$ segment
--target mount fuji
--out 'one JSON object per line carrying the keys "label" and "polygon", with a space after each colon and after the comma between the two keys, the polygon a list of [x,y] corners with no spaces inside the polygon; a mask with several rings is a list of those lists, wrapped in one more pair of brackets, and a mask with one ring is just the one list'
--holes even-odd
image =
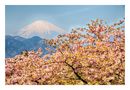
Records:
{"label": "mount fuji", "polygon": [[59,34],[61,34],[65,32],[66,31],[61,28],[57,26],[56,25],[44,20],[37,20],[33,22],[32,23],[27,25],[21,29],[18,33],[19,36],[30,38],[30,37],[37,36],[44,38],[48,38],[50,36],[55,36]]}

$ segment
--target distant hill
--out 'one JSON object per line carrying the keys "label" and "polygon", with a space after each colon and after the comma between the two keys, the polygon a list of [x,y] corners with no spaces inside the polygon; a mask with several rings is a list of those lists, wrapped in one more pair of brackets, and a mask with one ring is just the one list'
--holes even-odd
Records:
{"label": "distant hill", "polygon": [[[30,51],[28,50],[34,50],[35,51],[39,48],[41,47],[43,51],[43,54],[47,54],[48,53],[45,48],[48,47],[50,47],[45,43],[45,39],[43,39],[37,36],[35,36],[31,38],[25,38],[18,36],[14,36],[6,35],[5,39],[6,37],[5,44],[5,52],[6,50],[5,55],[6,58],[13,57],[16,55],[21,53],[22,51],[26,50]],[[50,48],[52,48],[51,46]]]}

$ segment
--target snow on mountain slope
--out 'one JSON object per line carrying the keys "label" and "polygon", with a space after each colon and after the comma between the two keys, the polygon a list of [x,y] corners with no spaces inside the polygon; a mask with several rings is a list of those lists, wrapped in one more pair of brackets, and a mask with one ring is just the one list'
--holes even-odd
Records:
{"label": "snow on mountain slope", "polygon": [[35,21],[21,29],[19,33],[20,36],[25,37],[32,37],[38,35],[36,36],[44,37],[44,34],[48,34],[49,35],[54,32],[58,33],[59,34],[66,32],[61,28],[49,22],[42,20],[38,20],[36,21]]}

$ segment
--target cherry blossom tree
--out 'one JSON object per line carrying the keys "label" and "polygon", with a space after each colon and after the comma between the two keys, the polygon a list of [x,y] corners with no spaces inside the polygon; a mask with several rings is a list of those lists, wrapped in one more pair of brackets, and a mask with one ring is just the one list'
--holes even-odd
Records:
{"label": "cherry blossom tree", "polygon": [[73,29],[70,33],[59,35],[55,38],[50,40],[46,40],[48,45],[56,47],[56,51],[52,52],[50,48],[46,48],[50,53],[45,55],[41,58],[42,52],[41,48],[36,52],[32,51],[28,51],[19,55],[18,55],[13,58],[6,58],[5,62],[6,84],[18,84],[49,85],[65,85],[69,84],[78,85],[86,85],[84,84],[90,85],[94,85],[98,84],[100,85],[104,85],[113,84],[111,85],[125,84],[125,34],[124,19],[112,25],[106,25],[103,20],[96,19],[98,20],[91,21],[91,23],[87,24],[87,27],[83,28],[77,28]]}

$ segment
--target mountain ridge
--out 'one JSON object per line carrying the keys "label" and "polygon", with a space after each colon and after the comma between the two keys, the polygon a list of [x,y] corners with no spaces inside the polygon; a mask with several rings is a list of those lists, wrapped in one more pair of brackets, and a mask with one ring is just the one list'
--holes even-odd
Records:
{"label": "mountain ridge", "polygon": [[38,36],[34,36],[30,38],[25,38],[20,36],[16,36],[6,35],[5,38],[5,49],[6,53],[5,51],[5,57],[8,58],[14,57],[14,56],[19,54],[23,51],[28,50],[28,51],[33,50],[35,51],[39,49],[37,48],[42,48],[43,53],[44,51],[43,55],[48,53],[48,51],[44,48],[50,47],[51,48],[53,47],[48,46],[45,41],[45,39],[42,39],[42,38]]}

